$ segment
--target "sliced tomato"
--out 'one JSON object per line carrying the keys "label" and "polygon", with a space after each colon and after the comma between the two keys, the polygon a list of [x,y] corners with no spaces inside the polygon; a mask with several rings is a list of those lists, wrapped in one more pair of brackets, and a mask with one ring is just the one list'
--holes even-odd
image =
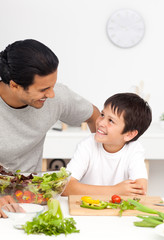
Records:
{"label": "sliced tomato", "polygon": [[23,192],[21,190],[17,190],[15,193],[15,196],[17,200],[21,200],[23,196]]}
{"label": "sliced tomato", "polygon": [[24,203],[31,203],[32,201],[32,193],[29,191],[24,191],[23,196],[22,198]]}
{"label": "sliced tomato", "polygon": [[38,194],[37,197],[37,203],[40,204],[45,204],[43,203],[47,202],[45,198],[44,199],[43,194]]}

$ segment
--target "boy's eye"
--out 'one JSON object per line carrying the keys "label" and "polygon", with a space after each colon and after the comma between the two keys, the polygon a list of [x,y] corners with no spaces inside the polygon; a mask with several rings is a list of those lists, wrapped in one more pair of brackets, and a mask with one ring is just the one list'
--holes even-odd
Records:
{"label": "boy's eye", "polygon": [[109,122],[114,123],[112,119],[109,119]]}
{"label": "boy's eye", "polygon": [[100,117],[104,117],[104,114],[103,113],[99,114],[102,116]]}

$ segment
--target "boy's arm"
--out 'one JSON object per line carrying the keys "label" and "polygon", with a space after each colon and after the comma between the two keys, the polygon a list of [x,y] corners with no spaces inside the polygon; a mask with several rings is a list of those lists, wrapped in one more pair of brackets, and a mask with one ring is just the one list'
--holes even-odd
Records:
{"label": "boy's arm", "polygon": [[138,184],[143,187],[143,189],[146,195],[147,191],[148,180],[144,178],[139,178],[141,179],[137,179],[135,180],[137,184]]}
{"label": "boy's arm", "polygon": [[127,180],[115,185],[111,186],[106,186],[90,185],[81,183],[76,179],[72,177],[71,178],[65,190],[62,195],[64,196],[73,195],[111,195],[115,194],[122,195],[143,195],[145,194],[145,190],[143,189],[144,181],[144,180],[148,181],[145,179],[144,178],[142,182],[141,179],[137,179],[136,181],[132,180]]}

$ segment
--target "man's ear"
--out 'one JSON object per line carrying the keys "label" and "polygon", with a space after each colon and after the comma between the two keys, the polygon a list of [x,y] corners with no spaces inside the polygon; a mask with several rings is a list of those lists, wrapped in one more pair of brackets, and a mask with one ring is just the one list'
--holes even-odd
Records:
{"label": "man's ear", "polygon": [[19,89],[20,87],[20,85],[19,85],[12,80],[11,79],[9,85],[12,91],[13,90],[14,91]]}
{"label": "man's ear", "polygon": [[125,132],[124,139],[126,142],[127,142],[133,139],[138,133],[138,131],[136,130],[132,130],[134,131],[130,131],[126,133]]}

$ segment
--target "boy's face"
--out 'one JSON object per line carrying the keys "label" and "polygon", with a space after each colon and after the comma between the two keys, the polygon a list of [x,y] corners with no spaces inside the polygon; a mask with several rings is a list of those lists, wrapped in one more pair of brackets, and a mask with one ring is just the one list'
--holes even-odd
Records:
{"label": "boy's face", "polygon": [[101,115],[97,118],[96,123],[96,129],[95,140],[98,142],[103,143],[103,146],[106,151],[113,153],[118,151],[123,147],[126,142],[126,134],[127,133],[123,134],[122,133],[125,125],[123,115],[122,113],[119,117],[117,114],[117,110],[115,113],[111,110],[111,106],[109,104],[107,107],[102,110]]}

